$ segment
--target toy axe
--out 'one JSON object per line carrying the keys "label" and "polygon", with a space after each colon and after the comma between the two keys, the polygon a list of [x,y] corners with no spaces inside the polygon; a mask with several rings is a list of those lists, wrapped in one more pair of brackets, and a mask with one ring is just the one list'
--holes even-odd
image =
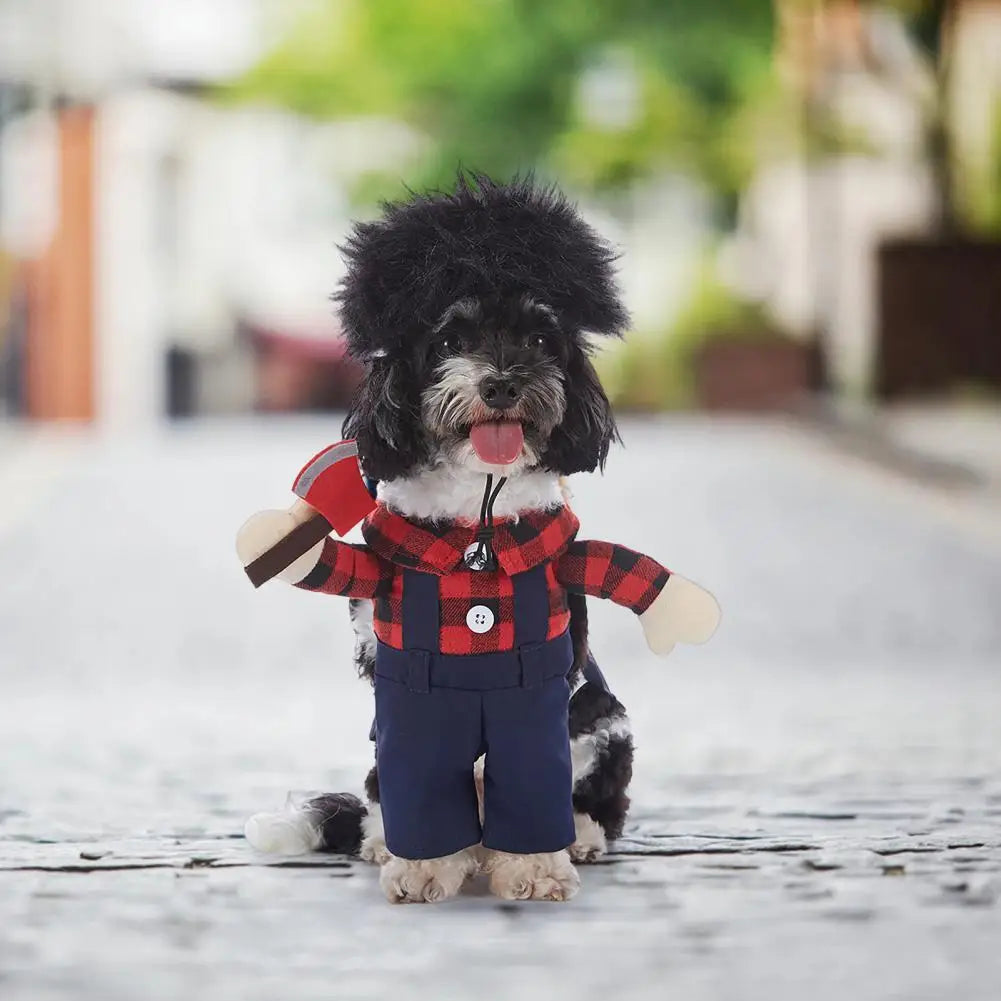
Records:
{"label": "toy axe", "polygon": [[313,516],[301,523],[284,538],[244,568],[255,589],[277,575],[328,535],[332,530],[343,536],[377,506],[363,481],[357,459],[358,451],[356,441],[348,440],[333,444],[319,453],[300,471],[292,486],[293,492],[315,510]]}

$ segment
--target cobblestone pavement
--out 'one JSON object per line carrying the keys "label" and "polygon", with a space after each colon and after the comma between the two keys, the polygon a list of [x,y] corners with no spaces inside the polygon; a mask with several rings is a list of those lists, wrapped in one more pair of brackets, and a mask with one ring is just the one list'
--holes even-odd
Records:
{"label": "cobblestone pavement", "polygon": [[627,611],[592,601],[592,633],[601,664],[634,718],[638,747],[632,823],[613,855],[583,873],[583,891],[570,905],[501,904],[480,887],[440,908],[392,907],[380,899],[373,869],[339,859],[280,861],[254,857],[239,835],[246,815],[281,803],[288,789],[359,789],[369,758],[370,693],[351,676],[346,608],[338,601],[273,585],[254,593],[232,555],[234,528],[256,507],[286,503],[285,480],[337,430],[336,420],[192,425],[137,442],[43,436],[0,453],[0,950],[0,997],[7,1001],[58,999],[457,998],[845,999],[996,1001],[1001,994],[1001,548],[982,518],[963,520],[963,498],[884,476],[788,426],[680,420],[625,426],[627,449],[616,454],[604,479],[580,478],[575,502],[587,535],[634,544],[715,588],[724,606],[724,626],[711,645],[654,659]]}

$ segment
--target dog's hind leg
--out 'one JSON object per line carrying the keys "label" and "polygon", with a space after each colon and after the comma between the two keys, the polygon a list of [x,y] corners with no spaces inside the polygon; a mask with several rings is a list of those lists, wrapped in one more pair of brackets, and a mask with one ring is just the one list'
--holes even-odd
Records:
{"label": "dog's hind leg", "polygon": [[362,838],[359,856],[362,860],[380,865],[389,860],[390,854],[386,847],[383,817],[379,796],[378,767],[374,764],[365,779],[365,790],[369,801],[366,815],[362,823]]}
{"label": "dog's hind leg", "polygon": [[568,852],[572,859],[580,863],[593,862],[606,853],[608,842],[621,834],[630,803],[627,791],[632,777],[633,743],[630,723],[624,707],[610,693],[586,682],[573,696],[570,707],[570,730],[574,780],[573,795],[576,837]]}

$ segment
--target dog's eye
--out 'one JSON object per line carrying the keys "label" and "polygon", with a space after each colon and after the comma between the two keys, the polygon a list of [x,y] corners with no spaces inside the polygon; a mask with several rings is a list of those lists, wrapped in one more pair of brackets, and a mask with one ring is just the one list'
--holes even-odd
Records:
{"label": "dog's eye", "polygon": [[542,334],[535,334],[530,340],[532,346],[544,351],[548,346],[548,340],[546,336]]}
{"label": "dog's eye", "polygon": [[440,349],[443,354],[448,355],[454,354],[458,352],[461,346],[459,338],[455,335],[447,335],[441,342]]}

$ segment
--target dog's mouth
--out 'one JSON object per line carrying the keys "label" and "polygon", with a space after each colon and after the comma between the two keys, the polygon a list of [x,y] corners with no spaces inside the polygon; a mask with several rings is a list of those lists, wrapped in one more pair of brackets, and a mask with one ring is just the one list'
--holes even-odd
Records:
{"label": "dog's mouth", "polygon": [[521,422],[509,420],[479,422],[469,428],[469,441],[478,458],[485,463],[492,465],[510,465],[520,457],[524,448],[524,430]]}

